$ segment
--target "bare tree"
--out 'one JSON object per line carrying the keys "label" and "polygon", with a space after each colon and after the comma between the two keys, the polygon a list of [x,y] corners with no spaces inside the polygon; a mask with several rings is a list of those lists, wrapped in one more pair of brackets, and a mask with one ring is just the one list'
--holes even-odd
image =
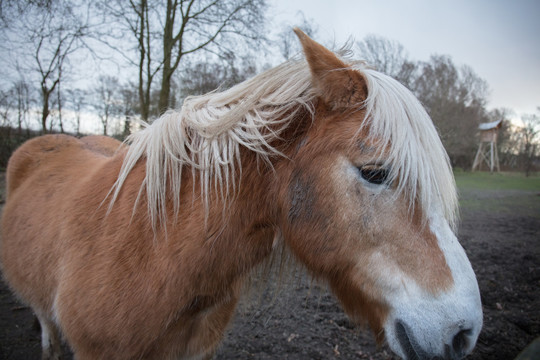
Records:
{"label": "bare tree", "polygon": [[[105,44],[115,50],[117,54],[121,55],[127,63],[137,69],[138,76],[137,91],[138,89],[139,113],[144,121],[149,120],[152,97],[152,86],[156,76],[162,68],[162,62],[157,55],[157,50],[161,32],[158,28],[161,26],[160,11],[162,4],[157,0],[131,0],[127,1],[119,0],[101,0],[98,5],[106,17],[112,17],[113,26],[117,31],[108,30],[99,36]],[[133,42],[125,41],[128,36],[133,36]],[[135,56],[131,55],[135,52]]]}
{"label": "bare tree", "polygon": [[10,113],[13,107],[13,96],[11,92],[12,91],[8,91],[0,90],[0,112],[1,126],[4,127],[8,126],[7,127],[11,126],[10,121]]}
{"label": "bare tree", "polygon": [[408,59],[408,55],[401,44],[379,36],[369,35],[357,44],[361,57],[378,70],[396,79],[413,91],[426,108],[434,122],[440,134],[453,166],[468,168],[477,145],[476,137],[478,124],[489,120],[485,107],[488,90],[487,83],[482,79],[468,66],[457,67],[449,56],[433,55],[428,62],[414,62]]}
{"label": "bare tree", "polygon": [[23,134],[23,128],[29,129],[31,107],[34,101],[33,96],[33,90],[21,74],[21,78],[15,81],[8,90],[0,92],[0,104],[2,121],[1,126],[17,128],[17,134],[19,135]]}
{"label": "bare tree", "polygon": [[[171,0],[164,1],[150,0],[108,1],[101,2],[102,9],[121,21],[125,33],[131,34],[137,45],[138,60],[134,62],[128,60],[132,65],[136,65],[139,73],[138,80],[140,111],[143,120],[148,120],[150,113],[150,104],[152,93],[152,85],[157,74],[161,73],[161,83],[159,91],[158,110],[160,114],[171,105],[171,90],[172,78],[185,56],[202,51],[206,51],[217,55],[230,52],[232,48],[238,48],[238,40],[242,39],[254,44],[263,38],[264,30],[262,26],[266,5],[265,0]],[[108,43],[125,55],[126,51],[113,39]]]}
{"label": "bare tree", "polygon": [[240,38],[255,40],[262,40],[262,12],[265,6],[264,0],[193,0],[187,1],[167,0],[167,7],[165,15],[165,23],[163,35],[163,61],[162,78],[159,102],[159,111],[163,113],[169,106],[170,101],[171,77],[178,67],[182,58],[186,55],[205,49],[212,51],[220,51],[229,50],[230,41],[234,41]]}
{"label": "bare tree", "polygon": [[30,7],[38,7],[44,10],[50,10],[54,4],[55,0],[27,0],[23,1],[19,0],[0,0],[0,28],[5,29],[10,27],[18,21],[17,17],[12,15],[24,14]]}
{"label": "bare tree", "polygon": [[[530,175],[533,169],[533,164],[535,159],[538,155],[540,148],[539,139],[540,141],[540,116],[537,114],[526,114],[521,117],[523,125],[521,129],[522,141],[521,153],[520,154],[523,160],[524,171],[526,176]],[[536,109],[540,114],[540,106]]]}
{"label": "bare tree", "polygon": [[227,62],[197,62],[185,66],[179,77],[180,87],[180,98],[182,99],[190,95],[198,95],[207,93],[216,89],[226,89],[253,76],[257,73],[257,68],[252,59],[245,58],[239,65],[233,61]]}
{"label": "bare tree", "polygon": [[57,95],[56,101],[57,111],[60,130],[61,133],[64,133],[63,112],[63,102],[62,81],[63,80],[62,73],[62,66],[60,66],[58,70],[58,83],[56,87],[56,97]]}
{"label": "bare tree", "polygon": [[409,88],[412,88],[414,81],[414,77],[417,66],[414,62],[410,61],[404,47],[399,42],[375,35],[368,35],[362,40],[356,43],[361,58],[379,71],[396,79]]}
{"label": "bare tree", "polygon": [[298,22],[294,24],[282,23],[282,29],[279,33],[275,42],[281,54],[286,61],[301,51],[301,46],[296,36],[292,30],[293,27],[297,26],[305,33],[312,38],[316,38],[317,36],[318,28],[312,19],[307,19],[302,11],[297,13]]}
{"label": "bare tree", "polygon": [[[47,132],[47,122],[51,109],[51,96],[56,89],[62,78],[70,56],[82,46],[82,39],[88,34],[88,19],[81,9],[85,9],[83,1],[79,2],[75,0],[52,0],[48,1],[35,1],[19,2],[7,1],[1,10],[5,17],[6,10],[10,12],[10,18],[16,19],[9,22],[4,22],[2,36],[9,45],[10,49],[17,52],[22,60],[15,65],[22,70],[34,74],[33,78],[39,85],[41,96],[41,124],[43,132]],[[61,99],[57,98],[57,103],[61,105]]]}
{"label": "bare tree", "polygon": [[103,135],[107,135],[111,120],[118,114],[119,106],[119,85],[118,78],[111,76],[100,76],[95,91],[96,96],[93,106],[101,122],[103,130]]}
{"label": "bare tree", "polygon": [[120,103],[119,115],[123,116],[124,120],[122,132],[122,137],[125,138],[131,133],[131,129],[132,119],[135,115],[137,111],[138,104],[136,91],[132,90],[136,87],[131,83],[129,82],[121,86],[120,91],[121,105]]}
{"label": "bare tree", "polygon": [[514,135],[515,129],[510,119],[514,116],[514,112],[507,108],[498,108],[490,111],[487,115],[489,122],[501,121],[501,125],[497,132],[497,153],[498,151],[501,166],[504,166],[509,168],[517,166],[516,159],[516,154],[517,156],[519,146]]}
{"label": "bare tree", "polygon": [[414,91],[429,113],[439,132],[453,165],[465,168],[470,167],[477,144],[476,134],[479,123],[489,121],[485,108],[488,89],[485,81],[477,76],[471,68],[467,67],[457,68],[449,56],[432,56],[429,62],[419,63],[419,72],[414,81]]}
{"label": "bare tree", "polygon": [[68,105],[72,111],[73,117],[73,124],[75,128],[75,134],[80,137],[81,134],[81,122],[82,114],[84,110],[88,105],[87,99],[88,95],[87,91],[80,89],[68,89],[67,92],[67,101]]}
{"label": "bare tree", "polygon": [[203,94],[218,88],[224,81],[227,76],[225,67],[220,64],[200,62],[185,68],[181,76],[182,84],[181,93],[181,97],[184,98],[190,95],[198,95]]}
{"label": "bare tree", "polygon": [[23,79],[19,79],[13,86],[15,96],[17,104],[17,125],[18,133],[21,134],[24,126],[27,130],[29,127],[29,115],[30,109],[32,102],[32,90],[28,83]]}

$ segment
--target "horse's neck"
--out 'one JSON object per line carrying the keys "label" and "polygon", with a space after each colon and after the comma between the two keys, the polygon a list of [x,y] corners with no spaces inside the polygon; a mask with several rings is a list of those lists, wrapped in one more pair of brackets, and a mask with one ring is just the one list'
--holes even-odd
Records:
{"label": "horse's neck", "polygon": [[133,210],[144,176],[146,165],[144,160],[140,160],[127,178],[123,191],[127,194],[118,199],[120,208],[133,212],[132,225],[144,230],[147,235],[153,234],[153,242],[157,244],[163,243],[171,247],[168,251],[172,254],[186,254],[187,249],[201,249],[197,256],[200,260],[198,265],[206,267],[212,264],[217,272],[240,275],[259,263],[270,254],[276,231],[277,216],[276,179],[273,170],[256,159],[255,154],[242,154],[242,172],[238,171],[234,187],[231,183],[228,198],[223,198],[219,188],[210,187],[208,210],[205,208],[198,176],[193,176],[190,168],[182,170],[180,202],[179,213],[175,216],[171,185],[167,187],[167,223],[158,225],[156,229],[152,230],[147,211],[146,191],[142,191],[135,209]]}

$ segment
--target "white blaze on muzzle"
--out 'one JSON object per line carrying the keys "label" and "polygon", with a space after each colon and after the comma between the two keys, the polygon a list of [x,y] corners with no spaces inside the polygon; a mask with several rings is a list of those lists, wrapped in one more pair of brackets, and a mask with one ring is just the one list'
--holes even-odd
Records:
{"label": "white blaze on muzzle", "polygon": [[[435,295],[421,288],[415,281],[393,266],[393,271],[385,270],[382,282],[386,283],[387,295],[386,301],[390,306],[390,312],[384,326],[387,340],[392,350],[404,359],[460,359],[473,350],[482,326],[482,309],[479,290],[476,278],[470,263],[463,249],[445,219],[441,216],[430,217],[430,227],[437,240],[453,278],[453,283],[450,288]],[[378,269],[382,259],[378,259]]]}

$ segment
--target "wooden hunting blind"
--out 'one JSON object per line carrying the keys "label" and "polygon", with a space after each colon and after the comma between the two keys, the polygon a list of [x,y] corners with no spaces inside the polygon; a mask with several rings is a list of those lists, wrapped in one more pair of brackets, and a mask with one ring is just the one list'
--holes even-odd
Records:
{"label": "wooden hunting blind", "polygon": [[502,124],[502,120],[492,122],[486,123],[482,123],[478,126],[479,132],[479,147],[473,162],[472,171],[480,168],[482,163],[485,162],[492,173],[495,167],[500,172],[497,148],[497,140],[498,130]]}

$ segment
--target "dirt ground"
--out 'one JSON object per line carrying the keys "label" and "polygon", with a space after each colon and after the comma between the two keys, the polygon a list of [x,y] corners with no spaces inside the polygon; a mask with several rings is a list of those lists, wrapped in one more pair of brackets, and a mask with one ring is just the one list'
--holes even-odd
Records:
{"label": "dirt ground", "polygon": [[[474,352],[468,359],[513,359],[527,344],[540,335],[540,216],[523,215],[517,208],[513,211],[503,213],[483,210],[463,210],[459,238],[469,257],[478,278],[484,311],[484,326]],[[313,283],[300,269],[276,290],[271,282],[268,286],[251,286],[251,295],[243,300],[221,346],[214,359],[397,359],[384,344],[378,348],[369,330],[353,326],[344,314],[333,296],[322,286]],[[0,359],[40,359],[40,335],[31,310],[15,300],[5,285],[0,284]],[[540,200],[537,192],[530,192],[530,196],[535,196]]]}

